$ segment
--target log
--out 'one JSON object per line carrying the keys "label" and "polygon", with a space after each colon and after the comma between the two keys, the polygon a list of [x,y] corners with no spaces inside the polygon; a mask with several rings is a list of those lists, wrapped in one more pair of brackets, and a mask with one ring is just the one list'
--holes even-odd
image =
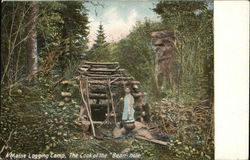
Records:
{"label": "log", "polygon": [[118,65],[120,63],[118,62],[85,62],[85,64],[90,65],[114,65],[114,64]]}
{"label": "log", "polygon": [[69,92],[61,92],[61,96],[64,97],[70,97],[71,95],[71,93]]}
{"label": "log", "polygon": [[78,70],[77,72],[81,75],[89,76],[88,75],[88,74],[92,75],[90,74],[95,74],[99,76],[99,75],[104,76],[112,76],[112,75],[124,77],[129,76],[129,75],[124,73],[124,72],[119,71],[111,72],[99,72],[85,71]]}
{"label": "log", "polygon": [[71,83],[67,80],[62,80],[60,83],[64,85],[66,84],[70,84]]}
{"label": "log", "polygon": [[77,71],[81,74],[87,74],[85,73],[90,74],[95,74],[104,75],[108,75],[119,74],[121,76],[130,76],[126,74],[122,71],[109,72],[93,71],[95,72],[91,71],[83,71],[79,70]]}
{"label": "log", "polygon": [[[124,85],[131,84],[131,83],[130,79],[134,79],[132,78],[128,78],[128,80],[124,79],[118,79],[111,83],[113,85],[119,86],[120,85]],[[98,78],[94,77],[95,80],[91,80],[88,82],[92,85],[98,85],[107,86],[107,80],[106,79],[104,80],[98,80]]]}
{"label": "log", "polygon": [[126,80],[122,81],[118,81],[111,83],[114,85],[124,85],[131,84],[131,82]]}
{"label": "log", "polygon": [[134,85],[139,85],[141,83],[138,81],[132,81],[130,82]]}
{"label": "log", "polygon": [[103,124],[105,122],[101,121],[93,121],[93,124]]}
{"label": "log", "polygon": [[[114,80],[114,79],[118,78],[117,81],[126,80],[134,80],[134,78],[132,77],[111,77],[110,80]],[[93,80],[107,80],[110,78],[106,77],[91,77],[88,79]]]}
{"label": "log", "polygon": [[139,89],[139,86],[134,84],[132,87],[134,89]]}
{"label": "log", "polygon": [[85,68],[103,68],[114,69],[120,66],[116,64],[110,65],[106,65],[102,64],[98,65],[97,64],[95,65],[84,65],[80,67]]}
{"label": "log", "polygon": [[94,84],[89,86],[91,87],[89,88],[91,93],[106,93],[107,91],[107,87],[104,85],[96,85]]}
{"label": "log", "polygon": [[100,85],[107,86],[107,80],[89,80],[89,83],[92,85]]}
{"label": "log", "polygon": [[84,68],[80,67],[82,68],[78,68],[78,71],[86,72],[89,68]]}
{"label": "log", "polygon": [[99,64],[101,65],[85,65],[87,64],[83,65],[82,64],[81,68],[85,68],[89,69],[90,68],[99,68],[114,69],[119,69],[120,68],[119,65],[115,64],[109,65]]}
{"label": "log", "polygon": [[97,72],[116,72],[116,71],[120,72],[124,72],[126,70],[124,69],[114,69],[100,68],[90,68],[92,69],[88,69],[88,71]]}
{"label": "log", "polygon": [[108,99],[108,96],[105,94],[89,94],[89,98],[92,99]]}
{"label": "log", "polygon": [[162,145],[167,145],[168,143],[167,142],[155,139],[149,139],[142,136],[136,135],[135,138],[142,140],[148,141],[154,143]]}
{"label": "log", "polygon": [[81,76],[80,78],[79,76],[79,81],[80,79],[85,80],[87,78],[90,80],[88,81],[94,80],[98,80],[105,81],[106,80],[107,82],[108,79],[113,80],[117,79],[120,80],[134,80],[134,77],[129,76],[115,77],[110,77],[112,78],[106,77],[90,77],[82,75]]}
{"label": "log", "polygon": [[83,75],[90,77],[99,77],[110,78],[114,78],[122,76],[119,74],[111,74],[109,75],[97,74],[83,73]]}
{"label": "log", "polygon": [[90,90],[90,94],[91,93],[103,94],[107,93],[107,90],[95,89],[92,90]]}
{"label": "log", "polygon": [[94,108],[103,107],[107,107],[109,105],[105,104],[90,104],[91,109],[93,107]]}

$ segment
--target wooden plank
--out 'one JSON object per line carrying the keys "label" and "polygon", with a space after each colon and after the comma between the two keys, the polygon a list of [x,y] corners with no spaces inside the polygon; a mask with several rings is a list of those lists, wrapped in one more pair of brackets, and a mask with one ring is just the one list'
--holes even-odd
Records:
{"label": "wooden plank", "polygon": [[155,139],[150,139],[137,135],[136,134],[135,138],[147,141],[158,144],[163,145],[167,145],[168,143],[167,142]]}

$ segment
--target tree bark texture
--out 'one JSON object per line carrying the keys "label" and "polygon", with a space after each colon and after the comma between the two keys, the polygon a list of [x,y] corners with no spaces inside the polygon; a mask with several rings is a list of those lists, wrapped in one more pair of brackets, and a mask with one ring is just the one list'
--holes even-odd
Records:
{"label": "tree bark texture", "polygon": [[27,73],[30,75],[32,75],[36,73],[38,69],[38,59],[37,42],[37,34],[36,23],[38,15],[38,3],[34,1],[30,3],[32,4],[31,5],[29,13],[29,24],[27,28],[29,34],[27,40]]}

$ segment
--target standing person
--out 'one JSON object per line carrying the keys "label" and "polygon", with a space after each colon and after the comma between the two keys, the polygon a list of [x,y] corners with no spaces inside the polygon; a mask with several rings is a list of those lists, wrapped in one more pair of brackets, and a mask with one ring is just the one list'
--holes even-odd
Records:
{"label": "standing person", "polygon": [[134,107],[134,99],[129,88],[125,88],[124,106],[123,111],[122,118],[122,122],[134,122],[134,113],[135,111],[133,105]]}

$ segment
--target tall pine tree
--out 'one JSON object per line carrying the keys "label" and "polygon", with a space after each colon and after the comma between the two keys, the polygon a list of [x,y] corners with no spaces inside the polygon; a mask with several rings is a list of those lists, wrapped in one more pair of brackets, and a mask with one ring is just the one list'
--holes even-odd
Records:
{"label": "tall pine tree", "polygon": [[106,46],[107,44],[106,39],[105,41],[106,35],[105,37],[104,29],[102,24],[100,24],[97,32],[97,39],[95,41],[95,45],[94,43],[93,48],[97,48]]}
{"label": "tall pine tree", "polygon": [[90,51],[90,60],[95,61],[108,61],[109,59],[109,51],[108,44],[106,40],[106,37],[104,32],[104,28],[102,24],[100,24],[98,29],[97,32],[97,39],[96,39],[94,44],[93,45],[93,46]]}
{"label": "tall pine tree", "polygon": [[87,49],[87,41],[88,29],[87,24],[89,23],[86,11],[87,11],[82,2],[75,1],[72,1],[68,2],[59,2],[64,6],[62,10],[59,11],[61,16],[63,20],[62,33],[61,35],[62,39],[61,47],[63,48],[63,54],[61,54],[60,58],[60,62],[64,70],[66,67],[74,65],[75,62],[81,58],[83,58],[84,53]]}

